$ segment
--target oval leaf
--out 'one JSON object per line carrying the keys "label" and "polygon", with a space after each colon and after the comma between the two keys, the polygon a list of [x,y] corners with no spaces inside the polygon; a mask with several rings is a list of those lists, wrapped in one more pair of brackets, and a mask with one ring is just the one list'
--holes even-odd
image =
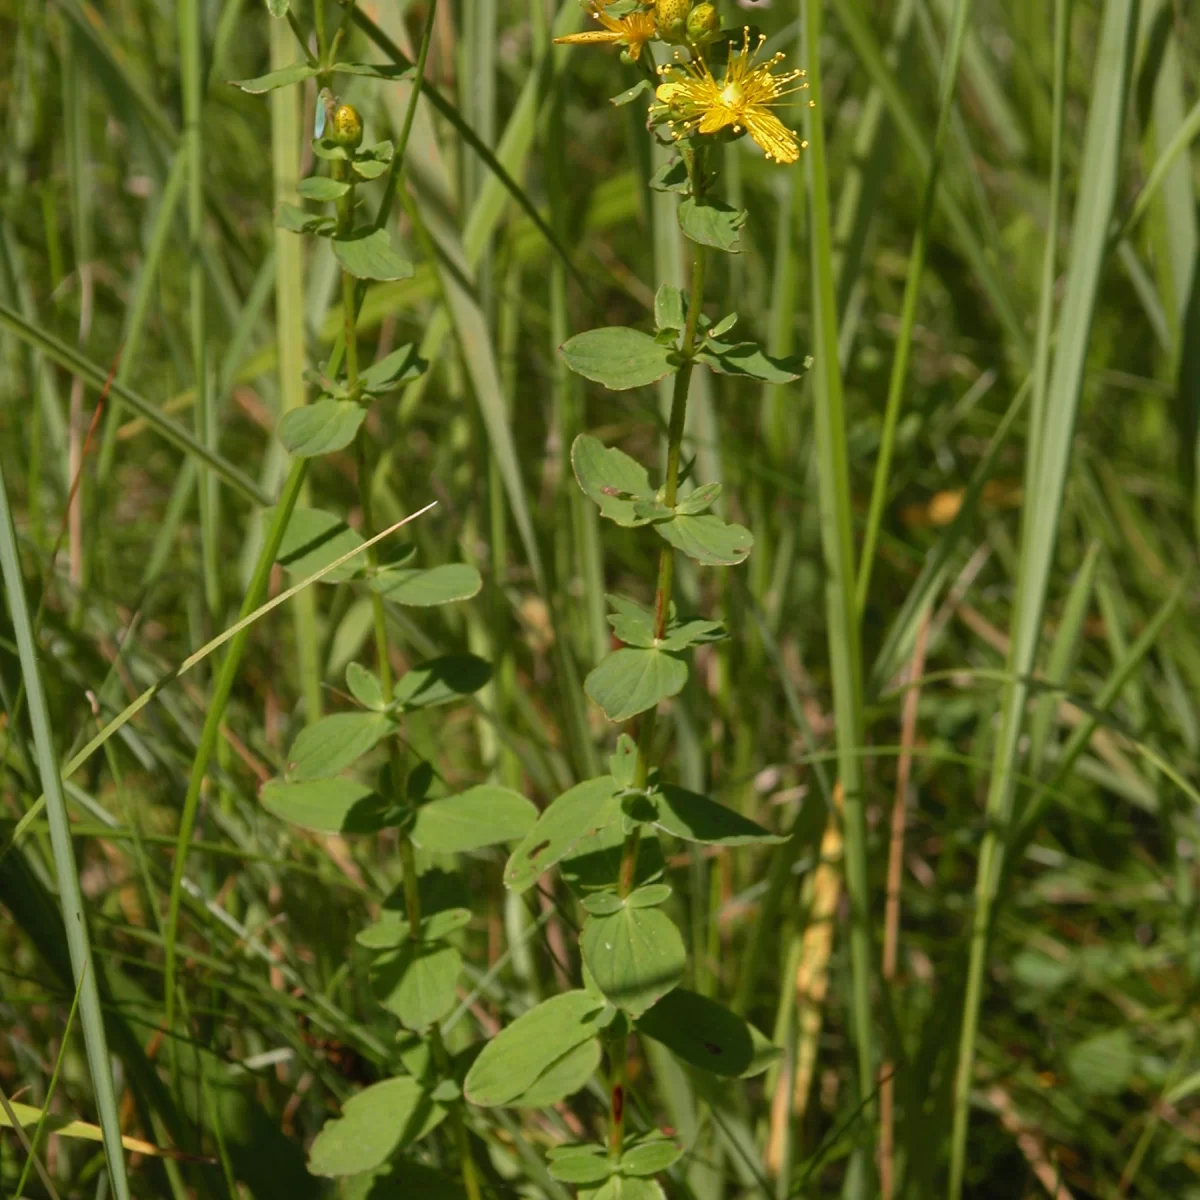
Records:
{"label": "oval leaf", "polygon": [[731,809],[707,797],[671,784],[663,784],[655,794],[657,817],[654,823],[660,829],[681,839],[699,843],[735,846],[757,843],[781,843],[788,839],[775,834]]}
{"label": "oval leaf", "polygon": [[667,1169],[683,1155],[683,1146],[665,1135],[655,1131],[626,1149],[620,1159],[621,1174],[637,1176],[652,1176]]}
{"label": "oval leaf", "polygon": [[584,687],[588,696],[602,708],[610,721],[622,722],[658,704],[661,700],[678,694],[686,683],[688,672],[686,661],[660,649],[623,647],[607,655],[586,677]]}
{"label": "oval leaf", "polygon": [[335,1177],[357,1174],[378,1168],[402,1148],[423,1138],[447,1116],[447,1110],[439,1104],[412,1077],[400,1077],[375,1084],[363,1090],[346,1102],[342,1117],[327,1122],[314,1141],[309,1156],[309,1170],[316,1175]]}
{"label": "oval leaf", "polygon": [[600,507],[601,515],[625,527],[633,527],[646,524],[650,518],[638,515],[635,509],[636,500],[652,500],[654,494],[647,471],[636,460],[614,448],[606,448],[598,439],[582,433],[573,441],[571,453],[572,464],[579,486]]}
{"label": "oval leaf", "polygon": [[297,192],[305,198],[320,202],[333,202],[345,195],[350,189],[350,185],[347,181],[334,179],[329,176],[321,175],[313,175],[300,180],[297,186]]}
{"label": "oval leaf", "polygon": [[402,709],[426,708],[446,703],[477,692],[491,679],[491,667],[486,661],[469,654],[445,656],[432,660],[410,670],[396,683],[393,694],[395,704]]}
{"label": "oval leaf", "polygon": [[302,730],[294,742],[288,756],[287,776],[292,781],[320,779],[335,776],[369,751],[396,727],[386,714],[367,711],[339,713],[324,717]]}
{"label": "oval leaf", "polygon": [[339,262],[348,273],[359,279],[387,281],[409,278],[413,273],[412,265],[393,250],[388,232],[382,229],[367,229],[332,239],[334,253]]}
{"label": "oval leaf", "polygon": [[697,354],[697,359],[717,373],[755,379],[768,384],[786,384],[797,380],[809,369],[812,360],[808,357],[792,356],[784,358],[769,356],[754,342],[746,342],[729,345],[709,340]]}
{"label": "oval leaf", "polygon": [[290,411],[281,418],[277,431],[280,441],[291,455],[300,458],[315,457],[341,450],[352,442],[366,415],[366,410],[357,403],[326,398]]}
{"label": "oval leaf", "polygon": [[660,344],[650,335],[628,327],[605,327],[576,335],[562,345],[560,352],[571,370],[612,390],[624,390],[652,384],[678,368],[671,362],[672,348]]}
{"label": "oval leaf", "polygon": [[427,568],[400,568],[384,570],[371,579],[370,586],[384,598],[400,605],[422,607],[435,606],[469,599],[478,593],[482,586],[482,579],[477,569],[469,564],[453,563]]}
{"label": "oval leaf", "polygon": [[337,778],[294,783],[275,778],[264,785],[260,794],[261,803],[268,812],[298,827],[326,834],[366,834],[376,832],[388,824],[391,806],[371,788],[352,779]]}
{"label": "oval leaf", "polygon": [[493,785],[480,785],[459,794],[433,800],[418,808],[411,837],[420,847],[440,853],[461,853],[492,845],[514,841],[525,836],[534,824],[538,815],[536,807],[526,798],[513,790]]}
{"label": "oval leaf", "polygon": [[665,1045],[678,1057],[695,1067],[723,1077],[748,1077],[763,1072],[781,1052],[756,1029],[734,1013],[716,1002],[687,989],[676,987],[637,1020],[637,1031]]}
{"label": "oval leaf", "polygon": [[686,236],[693,241],[729,253],[738,253],[740,232],[746,221],[747,211],[735,209],[719,200],[709,199],[700,201],[691,196],[681,200],[677,210],[679,225]]}
{"label": "oval leaf", "polygon": [[[348,527],[343,519],[321,510],[297,507],[293,512],[276,557],[277,561],[292,575],[303,579],[352,550],[363,545],[363,540],[359,534]],[[351,560],[323,576],[323,582],[332,583],[353,578],[362,567],[364,559]],[[274,510],[266,509],[263,520],[269,521]]]}
{"label": "oval leaf", "polygon": [[371,973],[372,988],[383,1006],[396,1015],[407,1028],[420,1031],[448,1014],[457,1001],[456,986],[462,963],[459,953],[454,947],[439,942],[425,943],[407,941],[392,952],[383,954],[374,961]]}
{"label": "oval leaf", "polygon": [[[292,85],[316,76],[320,70],[320,66],[304,63],[296,63],[265,75],[244,80],[229,81],[231,85],[251,94],[261,94],[278,88]],[[273,12],[277,6],[281,9],[275,16],[283,16],[287,9],[287,3],[282,0],[268,0]]]}
{"label": "oval leaf", "polygon": [[576,990],[553,996],[518,1018],[487,1043],[466,1076],[464,1092],[470,1102],[483,1107],[490,1107],[510,1104],[528,1090],[564,1056],[595,1037],[611,1021],[612,1011],[601,998],[588,991]]}
{"label": "oval leaf", "polygon": [[558,1059],[539,1076],[533,1085],[520,1095],[508,1102],[510,1107],[545,1108],[581,1091],[589,1082],[599,1067],[601,1056],[601,1046],[598,1038],[592,1038],[569,1051]]}
{"label": "oval leaf", "polygon": [[686,965],[686,951],[677,927],[661,909],[626,906],[611,915],[588,917],[580,938],[582,956],[597,985],[612,1003],[637,1018],[679,984]]}
{"label": "oval leaf", "polygon": [[704,565],[727,566],[738,565],[747,559],[754,542],[751,532],[738,524],[727,524],[714,514],[692,515],[677,514],[672,520],[655,523],[654,528],[657,533],[677,549]]}
{"label": "oval leaf", "polygon": [[504,882],[512,891],[521,892],[529,888],[543,872],[577,848],[584,839],[620,820],[621,811],[616,782],[612,776],[606,775],[578,784],[556,798],[542,813],[509,858],[504,874]]}

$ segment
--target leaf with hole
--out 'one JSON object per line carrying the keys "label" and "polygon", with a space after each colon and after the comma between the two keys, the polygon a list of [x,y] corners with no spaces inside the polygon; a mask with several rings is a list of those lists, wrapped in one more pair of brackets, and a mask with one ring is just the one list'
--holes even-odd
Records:
{"label": "leaf with hole", "polygon": [[346,1101],[342,1116],[326,1122],[314,1141],[309,1154],[309,1169],[313,1174],[330,1177],[355,1175],[380,1167],[401,1149],[424,1138],[445,1119],[448,1110],[432,1098],[416,1079],[405,1076],[370,1085]]}
{"label": "leaf with hole", "polygon": [[573,336],[559,348],[570,370],[613,391],[627,390],[652,384],[678,368],[673,351],[645,333],[631,328],[618,326],[595,329]]}
{"label": "leaf with hole", "polygon": [[685,685],[688,675],[687,662],[661,649],[624,647],[608,654],[585,678],[584,687],[588,696],[601,707],[610,721],[621,722],[657,705],[661,700],[677,695]]}
{"label": "leaf with hole", "polygon": [[393,691],[394,705],[403,710],[431,707],[455,701],[478,691],[491,679],[491,666],[485,661],[469,653],[439,657],[411,669],[397,681]]}
{"label": "leaf with hole", "polygon": [[696,516],[678,515],[672,520],[655,523],[653,527],[658,534],[676,548],[703,565],[733,566],[745,562],[755,541],[750,531],[737,524],[728,524],[712,513]]}
{"label": "leaf with hole", "polygon": [[787,837],[774,834],[730,808],[702,795],[672,784],[662,784],[655,794],[657,813],[655,823],[660,830],[685,840],[703,844],[737,846],[759,843],[774,844],[785,842]]}
{"label": "leaf with hole", "polygon": [[612,1003],[636,1018],[679,984],[686,964],[686,951],[678,929],[665,913],[655,907],[643,908],[627,905],[611,915],[590,916],[583,928],[580,939],[582,957],[599,988]]}
{"label": "leaf with hole", "polygon": [[392,247],[390,237],[386,230],[365,229],[348,234],[336,236],[332,240],[335,257],[347,272],[358,279],[384,281],[392,281],[411,277],[413,273],[412,264],[398,254]]}
{"label": "leaf with hole", "polygon": [[404,606],[415,607],[429,607],[458,602],[474,597],[482,588],[482,579],[478,570],[469,564],[452,563],[426,568],[394,568],[381,570],[370,578],[370,587],[385,599]]}
{"label": "leaf with hole", "polygon": [[407,1028],[419,1031],[446,1016],[456,1004],[456,987],[462,964],[458,949],[441,942],[415,942],[410,940],[376,958],[370,973],[372,989],[382,1005],[399,1018]]}
{"label": "leaf with hole", "polygon": [[716,1002],[687,989],[677,987],[641,1016],[636,1023],[639,1032],[663,1044],[679,1058],[695,1067],[726,1078],[747,1077],[762,1073],[782,1052],[743,1019]]}
{"label": "leaf with hole", "polygon": [[634,509],[637,500],[653,500],[654,494],[646,470],[631,457],[614,448],[606,448],[598,439],[582,433],[574,440],[571,453],[572,465],[580,488],[600,507],[601,515],[627,528],[647,524],[649,517],[639,517]]}
{"label": "leaf with hole", "polygon": [[678,207],[678,221],[681,229],[690,240],[728,253],[738,253],[740,234],[748,215],[745,210],[736,209],[721,201],[712,199],[698,200],[692,196],[681,201]]}
{"label": "leaf with hole", "polygon": [[292,782],[276,778],[264,784],[259,795],[263,809],[297,827],[328,834],[371,834],[389,826],[393,820],[393,807],[372,788],[353,779],[339,778]]}
{"label": "leaf with hole", "polygon": [[289,411],[280,420],[277,432],[281,442],[290,455],[300,458],[317,457],[343,449],[352,442],[366,415],[365,408],[353,402],[327,398]]}
{"label": "leaf with hole", "polygon": [[467,1073],[463,1091],[470,1102],[482,1107],[507,1105],[526,1093],[567,1054],[596,1037],[612,1020],[613,1011],[601,997],[585,990],[575,990],[553,996],[519,1017],[488,1042]]}
{"label": "leaf with hole", "polygon": [[526,891],[543,872],[574,851],[585,838],[620,821],[621,813],[616,781],[612,776],[604,775],[578,784],[556,798],[542,813],[509,858],[504,874],[505,886],[516,892]]}
{"label": "leaf with hole", "polygon": [[[276,556],[277,561],[293,577],[304,578],[316,572],[345,554],[363,545],[363,539],[357,532],[349,528],[343,519],[321,510],[296,507],[293,512]],[[323,582],[330,583],[344,581],[354,577],[365,563],[365,556],[357,556],[322,577]],[[274,508],[264,510],[264,521],[269,522],[273,516]]]}
{"label": "leaf with hole", "polygon": [[512,842],[525,837],[538,819],[538,811],[531,801],[513,790],[495,785],[479,785],[459,794],[431,800],[418,809],[411,837],[418,846],[439,853],[464,853],[487,846]]}

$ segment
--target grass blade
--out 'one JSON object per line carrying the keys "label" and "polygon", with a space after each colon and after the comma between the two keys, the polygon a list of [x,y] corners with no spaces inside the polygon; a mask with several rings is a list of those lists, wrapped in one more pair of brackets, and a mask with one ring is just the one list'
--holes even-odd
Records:
{"label": "grass blade", "polygon": [[1049,381],[1044,424],[1031,429],[1033,443],[1027,456],[1026,506],[1007,671],[1015,678],[1004,689],[987,801],[988,824],[977,868],[974,915],[955,1084],[948,1197],[959,1200],[964,1177],[970,1094],[992,910],[1003,863],[1006,833],[1012,812],[1021,729],[1041,627],[1101,271],[1108,244],[1107,229],[1113,211],[1133,47],[1136,34],[1137,0],[1107,0],[1094,66],[1094,82],[1079,176],[1089,182],[1077,204],[1055,359]]}
{"label": "grass blade", "polygon": [[111,1069],[98,988],[92,962],[85,907],[79,883],[69,821],[29,609],[27,604],[16,536],[3,471],[0,464],[0,574],[3,578],[28,702],[29,715],[46,804],[60,903],[67,936],[73,975],[80,994],[80,1014],[89,1068],[101,1127],[110,1180],[117,1200],[129,1200],[130,1192],[126,1174],[118,1106]]}

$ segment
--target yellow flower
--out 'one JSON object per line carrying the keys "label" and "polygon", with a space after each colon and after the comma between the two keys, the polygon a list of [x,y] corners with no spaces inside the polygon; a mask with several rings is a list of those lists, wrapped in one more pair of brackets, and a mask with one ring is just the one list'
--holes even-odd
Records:
{"label": "yellow flower", "polygon": [[621,45],[627,48],[630,59],[637,61],[644,45],[656,37],[655,19],[652,12],[636,11],[621,17],[614,17],[605,12],[606,0],[584,0],[591,14],[604,28],[569,35],[553,39],[558,44],[600,44]]}
{"label": "yellow flower", "polygon": [[744,29],[743,47],[729,57],[722,80],[717,81],[703,56],[659,68],[664,81],[656,89],[656,99],[668,110],[671,133],[677,139],[697,133],[708,136],[729,128],[735,135],[745,131],[763,150],[768,158],[784,164],[797,161],[801,149],[807,146],[770,111],[783,97],[808,87],[807,82],[789,86],[806,74],[800,69],[776,76],[772,71],[785,56],[780,53],[761,63],[754,62],[765,39],[761,37],[753,51],[749,48],[749,29]]}

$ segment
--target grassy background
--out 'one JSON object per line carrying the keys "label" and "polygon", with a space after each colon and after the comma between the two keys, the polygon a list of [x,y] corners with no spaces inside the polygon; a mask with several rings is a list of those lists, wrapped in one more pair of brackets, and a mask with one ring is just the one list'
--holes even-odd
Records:
{"label": "grassy background", "polygon": [[[669,724],[677,776],[795,837],[778,851],[672,859],[677,911],[693,954],[688,984],[740,1008],[787,1049],[780,1068],[741,1088],[717,1088],[640,1048],[633,1061],[638,1120],[676,1126],[692,1150],[664,1183],[670,1197],[874,1195],[879,1098],[864,1094],[852,1013],[868,1002],[875,1060],[893,1065],[895,1195],[945,1195],[972,926],[987,934],[966,1139],[965,1196],[1200,1197],[1198,830],[1200,651],[1194,583],[1200,320],[1195,159],[1200,31],[1183,0],[831,0],[822,11],[778,0],[752,14],[777,47],[819,69],[824,138],[796,169],[768,168],[743,140],[724,150],[723,189],[751,212],[742,255],[722,260],[710,296],[771,348],[819,357],[805,386],[775,390],[704,375],[688,428],[699,477],[725,483],[728,512],[754,529],[755,554],[738,573],[683,572],[687,606],[724,616],[735,638],[703,653]],[[39,745],[65,760],[136,696],[234,619],[286,461],[270,432],[338,331],[336,276],[328,253],[272,228],[272,207],[308,166],[313,90],[255,98],[225,86],[296,53],[256,0],[0,2],[0,104],[5,132],[0,209],[0,459],[45,680],[44,728],[22,694],[19,604],[0,612],[0,1087],[27,1102],[61,1116],[106,1120],[84,1052],[62,914],[86,911],[114,1071],[110,1099],[125,1131],[193,1157],[130,1160],[132,1195],[321,1196],[302,1146],[360,1083],[395,1069],[394,1024],[370,999],[352,936],[400,877],[392,845],[302,836],[264,814],[255,798],[307,717],[342,706],[344,665],[369,653],[370,606],[350,589],[324,586],[256,626],[203,800],[179,935],[181,1025],[163,1034],[163,923],[180,807],[210,688],[212,659],[163,690],[11,838],[42,792]],[[565,261],[447,119],[422,102],[410,149],[413,203],[393,231],[419,264],[413,280],[370,288],[359,328],[365,361],[410,339],[430,351],[432,374],[372,411],[379,521],[440,501],[416,532],[428,562],[475,562],[487,581],[476,601],[428,616],[392,613],[398,663],[437,647],[474,649],[497,664],[480,704],[412,720],[408,735],[454,786],[500,778],[544,804],[608,753],[614,734],[582,700],[577,681],[607,648],[604,588],[648,597],[654,564],[645,542],[599,524],[570,479],[565,447],[584,428],[653,462],[663,425],[655,393],[604,394],[565,374],[553,348],[569,334],[604,323],[646,326],[656,284],[679,281],[683,255],[669,200],[643,186],[654,165],[637,109],[606,104],[633,79],[611,53],[547,50],[553,22],[581,24],[578,6],[519,0],[442,0],[429,78],[498,157],[571,256]],[[574,971],[571,905],[506,898],[494,854],[467,863],[475,913],[463,1004],[446,1035],[453,1049],[485,1036]],[[492,1188],[566,1193],[536,1166],[544,1146],[590,1128],[604,1113],[599,1089],[554,1112],[480,1114],[472,1134],[491,1150]],[[104,1196],[109,1183],[95,1142],[51,1138],[25,1195]],[[882,974],[891,814],[897,793],[908,800],[894,967]],[[866,900],[854,958],[836,834],[821,836],[839,770],[849,795],[848,882]],[[355,514],[354,462],[333,456],[310,473],[311,503]],[[404,87],[355,81],[370,137],[395,136]],[[361,5],[399,45],[411,48],[424,3]],[[0,1137],[0,1194],[14,1192],[26,1155],[10,1132]],[[433,1176],[376,1183],[371,1197],[454,1190]],[[182,449],[137,410],[141,397],[194,440]],[[81,459],[103,379],[113,365],[126,402],[111,394]],[[905,690],[915,646],[922,687]]]}

